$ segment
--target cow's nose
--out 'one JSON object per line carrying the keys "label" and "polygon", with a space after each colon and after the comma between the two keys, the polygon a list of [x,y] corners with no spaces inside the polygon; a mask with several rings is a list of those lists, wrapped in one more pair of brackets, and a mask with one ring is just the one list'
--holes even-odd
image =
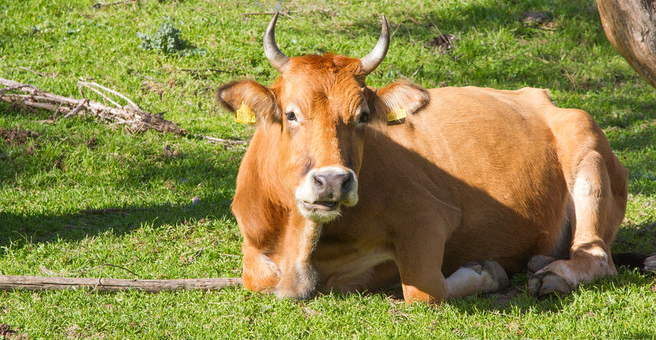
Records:
{"label": "cow's nose", "polygon": [[343,171],[343,172],[332,171],[330,172],[314,173],[314,187],[318,196],[324,198],[338,199],[341,194],[351,190],[354,180],[352,172]]}

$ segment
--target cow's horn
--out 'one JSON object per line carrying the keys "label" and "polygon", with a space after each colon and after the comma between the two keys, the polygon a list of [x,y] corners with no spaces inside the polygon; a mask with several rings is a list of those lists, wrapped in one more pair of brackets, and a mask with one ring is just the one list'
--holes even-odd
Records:
{"label": "cow's horn", "polygon": [[276,13],[271,21],[268,26],[264,36],[264,50],[267,57],[272,66],[282,73],[287,67],[289,62],[289,58],[281,52],[276,44],[275,39],[275,27],[278,16],[278,13]]}
{"label": "cow's horn", "polygon": [[389,47],[390,39],[388,31],[388,26],[387,21],[385,15],[382,15],[382,28],[380,36],[376,45],[372,51],[367,55],[361,58],[361,67],[363,75],[367,75],[376,69],[376,68],[384,59]]}

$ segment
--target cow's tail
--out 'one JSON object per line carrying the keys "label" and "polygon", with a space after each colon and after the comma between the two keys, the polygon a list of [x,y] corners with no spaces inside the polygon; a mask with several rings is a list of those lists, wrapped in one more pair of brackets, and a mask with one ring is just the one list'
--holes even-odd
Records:
{"label": "cow's tail", "polygon": [[656,254],[627,253],[620,253],[611,255],[616,266],[625,266],[631,268],[636,268],[645,273],[656,273]]}

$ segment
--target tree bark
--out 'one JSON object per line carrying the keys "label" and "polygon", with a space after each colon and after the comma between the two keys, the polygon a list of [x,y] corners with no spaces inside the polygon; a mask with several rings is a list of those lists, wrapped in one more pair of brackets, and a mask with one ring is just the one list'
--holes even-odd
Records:
{"label": "tree bark", "polygon": [[20,276],[0,275],[0,291],[10,291],[18,289],[23,289],[32,291],[49,290],[80,289],[88,289],[104,291],[138,290],[155,293],[163,291],[186,290],[216,290],[232,286],[242,286],[242,278],[185,279],[169,280],[148,280],[126,279],[92,278],[43,277],[31,276]]}
{"label": "tree bark", "polygon": [[652,86],[656,88],[656,0],[596,0],[602,24],[609,41],[636,71]]}

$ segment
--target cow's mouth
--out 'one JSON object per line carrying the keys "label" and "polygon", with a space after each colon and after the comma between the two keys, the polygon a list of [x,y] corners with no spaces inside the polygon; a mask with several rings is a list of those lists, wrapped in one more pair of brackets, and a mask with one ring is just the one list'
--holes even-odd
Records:
{"label": "cow's mouth", "polygon": [[326,201],[320,201],[312,202],[302,201],[301,203],[305,209],[309,210],[320,211],[332,211],[338,208],[338,202]]}
{"label": "cow's mouth", "polygon": [[305,218],[318,223],[323,223],[328,222],[336,218],[340,215],[340,208],[344,202],[336,201],[311,201],[299,200],[297,203],[298,210]]}

